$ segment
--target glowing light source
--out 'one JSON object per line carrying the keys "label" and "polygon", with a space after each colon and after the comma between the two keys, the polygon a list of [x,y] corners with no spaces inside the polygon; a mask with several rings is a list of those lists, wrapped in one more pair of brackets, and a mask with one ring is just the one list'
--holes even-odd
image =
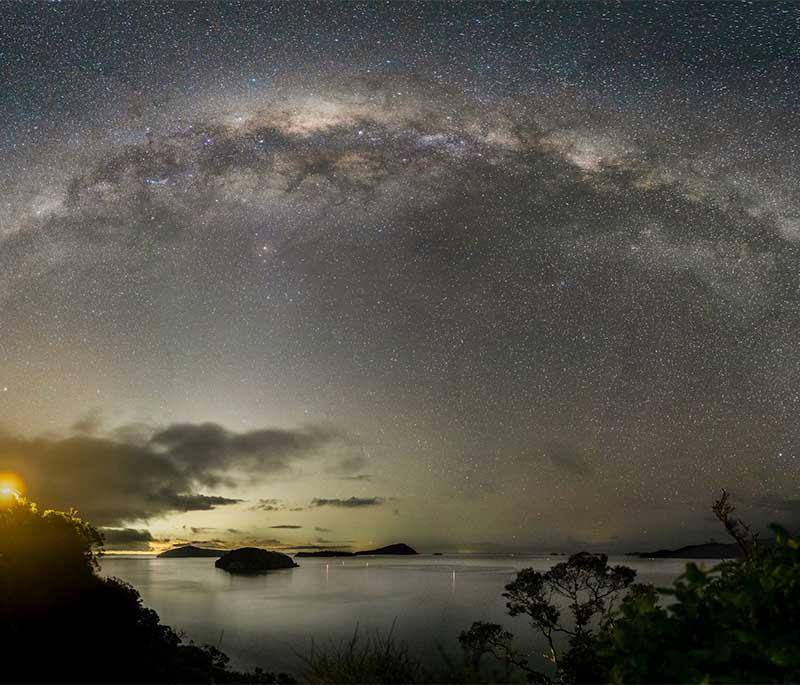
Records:
{"label": "glowing light source", "polygon": [[21,480],[15,474],[9,473],[0,473],[0,498],[5,499],[12,498],[19,499],[22,497],[23,485]]}

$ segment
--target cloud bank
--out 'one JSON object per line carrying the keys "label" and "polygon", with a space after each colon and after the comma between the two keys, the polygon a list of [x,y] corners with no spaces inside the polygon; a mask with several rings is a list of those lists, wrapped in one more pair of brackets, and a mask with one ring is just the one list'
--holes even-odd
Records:
{"label": "cloud bank", "polygon": [[309,506],[314,507],[320,507],[327,506],[345,508],[370,507],[381,506],[386,502],[385,498],[379,497],[351,497],[347,499],[331,498],[332,499],[321,498],[314,498]]}
{"label": "cloud bank", "polygon": [[[114,528],[126,524],[176,512],[208,510],[238,503],[241,499],[205,492],[206,488],[235,486],[234,474],[245,474],[250,478],[261,479],[289,471],[296,462],[309,458],[342,437],[334,429],[312,426],[293,430],[267,429],[241,432],[229,431],[216,423],[176,424],[153,430],[127,426],[102,436],[77,435],[29,438],[0,433],[0,470],[17,473],[26,485],[26,495],[43,506],[61,509],[75,508],[95,524]],[[110,533],[111,537],[127,536],[119,531]]]}

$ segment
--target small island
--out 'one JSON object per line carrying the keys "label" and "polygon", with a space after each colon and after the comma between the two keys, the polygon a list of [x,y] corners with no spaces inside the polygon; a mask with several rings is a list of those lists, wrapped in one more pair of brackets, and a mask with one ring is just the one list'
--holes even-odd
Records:
{"label": "small island", "polygon": [[215,566],[230,573],[243,574],[256,574],[276,570],[296,567],[297,565],[287,554],[250,547],[244,547],[227,552],[215,562]]}
{"label": "small island", "polygon": [[729,543],[708,542],[701,544],[684,546],[675,550],[663,549],[651,552],[633,552],[628,555],[643,558],[664,558],[687,559],[734,559],[742,557],[741,549],[734,543]]}
{"label": "small island", "polygon": [[158,558],[217,558],[226,553],[226,550],[214,549],[197,547],[192,545],[186,545],[167,550],[158,554]]}
{"label": "small island", "polygon": [[416,555],[419,553],[408,545],[404,543],[396,543],[373,550],[361,551],[354,553],[357,555]]}
{"label": "small island", "polygon": [[297,552],[294,557],[316,557],[321,558],[344,557],[349,557],[371,555],[416,555],[419,553],[408,545],[404,543],[396,543],[376,549],[355,552],[336,550],[321,550],[309,552]]}

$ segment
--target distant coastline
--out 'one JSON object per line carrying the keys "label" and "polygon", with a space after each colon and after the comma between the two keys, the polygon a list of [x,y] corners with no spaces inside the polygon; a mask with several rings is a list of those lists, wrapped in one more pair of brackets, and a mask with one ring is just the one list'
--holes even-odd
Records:
{"label": "distant coastline", "polygon": [[349,551],[331,550],[321,550],[310,552],[297,552],[294,557],[322,557],[326,558],[331,557],[348,557],[378,555],[417,555],[419,554],[415,549],[404,543],[396,543],[390,545],[371,550],[353,552]]}
{"label": "distant coastline", "polygon": [[651,552],[630,552],[626,556],[635,556],[641,558],[663,558],[686,559],[736,559],[742,557],[742,550],[734,543],[727,543],[707,542],[707,543],[692,545],[687,545],[674,550],[665,549],[661,549]]}
{"label": "distant coastline", "polygon": [[[708,542],[699,544],[687,545],[673,549],[662,548],[652,551],[619,552],[608,556],[624,556],[645,559],[715,559],[723,560],[741,558],[741,551],[735,543]],[[370,550],[353,551],[349,550],[321,549],[310,551],[306,550],[295,552],[292,556],[299,558],[351,558],[363,556],[395,556],[420,555],[419,551],[404,543],[397,543]],[[153,554],[146,554],[139,552],[131,552],[130,556],[146,558],[219,558],[231,550],[202,547],[194,545],[184,545]],[[569,557],[571,553],[565,552],[444,552],[449,556],[455,555],[496,556],[528,556]],[[106,557],[129,556],[126,552],[115,551],[105,555]],[[442,551],[423,555],[442,556]],[[768,540],[761,544],[768,544]]]}

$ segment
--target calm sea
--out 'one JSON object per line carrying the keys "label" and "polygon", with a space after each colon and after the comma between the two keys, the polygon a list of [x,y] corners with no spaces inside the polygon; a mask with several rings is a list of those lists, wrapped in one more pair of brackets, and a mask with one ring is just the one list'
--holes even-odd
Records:
{"label": "calm sea", "polygon": [[[271,671],[299,672],[302,665],[300,655],[309,654],[313,643],[324,646],[351,638],[357,626],[361,635],[392,630],[429,664],[441,659],[439,649],[458,655],[457,634],[478,619],[500,623],[528,642],[532,637],[522,618],[511,618],[504,612],[503,588],[521,568],[547,569],[564,557],[480,555],[419,556],[411,557],[366,557],[337,559],[299,558],[300,567],[256,576],[233,576],[214,567],[214,559],[175,559],[106,557],[102,563],[103,573],[127,581],[139,590],[146,606],[157,610],[163,622],[182,632],[196,643],[217,645],[230,656],[234,667],[249,668],[260,666]],[[667,586],[684,570],[684,560],[642,560],[623,557],[615,560],[638,570],[637,581]]]}

